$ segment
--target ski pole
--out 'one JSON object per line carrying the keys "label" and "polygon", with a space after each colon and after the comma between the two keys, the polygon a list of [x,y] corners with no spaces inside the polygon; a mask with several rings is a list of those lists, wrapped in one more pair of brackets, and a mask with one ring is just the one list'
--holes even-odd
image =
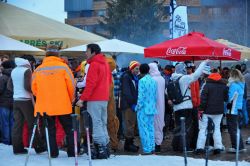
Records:
{"label": "ski pole", "polygon": [[49,138],[48,129],[48,125],[47,116],[45,112],[43,113],[45,126],[46,139],[48,152],[49,164],[51,166],[52,166],[51,161],[51,156],[50,147]]}
{"label": "ski pole", "polygon": [[74,145],[75,159],[75,166],[78,166],[78,162],[77,155],[78,151],[77,146],[78,142],[77,144],[77,116],[79,115],[75,114],[73,114],[71,115],[72,119],[73,128],[74,136]]}
{"label": "ski pole", "polygon": [[81,125],[81,108],[76,105],[76,104],[79,99],[78,95],[79,96],[80,94],[79,89],[77,86],[75,89],[75,99],[72,105],[72,108],[75,115],[77,115],[76,118],[76,130],[78,134],[77,137],[77,144],[78,142],[80,146],[81,143],[81,130],[82,132],[81,128],[82,130]]}
{"label": "ski pole", "polygon": [[238,166],[239,154],[239,150],[240,136],[239,121],[239,115],[237,115],[237,126],[236,141],[237,141],[236,144],[236,166]]}
{"label": "ski pole", "polygon": [[40,114],[41,113],[37,113],[37,116],[35,117],[33,130],[32,129],[32,134],[29,146],[28,153],[26,157],[25,164],[25,166],[27,166],[30,154],[30,153],[32,146],[35,135],[36,129],[38,125],[38,121]]}
{"label": "ski pole", "polygon": [[83,111],[85,129],[86,130],[87,140],[88,153],[89,161],[89,166],[92,166],[91,151],[90,147],[90,143],[89,128],[89,116],[86,110],[84,111]]}
{"label": "ski pole", "polygon": [[213,135],[213,129],[214,131],[213,126],[213,120],[209,117],[208,116],[207,129],[207,134],[206,132],[207,135],[206,140],[207,138],[206,143],[206,157],[205,161],[206,159],[205,166],[208,166],[208,160],[209,152],[210,138],[212,133]]}
{"label": "ski pole", "polygon": [[[38,117],[37,119],[37,130],[39,134],[40,135],[41,135],[40,126],[40,122]],[[35,101],[34,97],[32,93],[30,93],[32,103],[33,107],[34,110],[35,107]],[[40,118],[40,113],[38,113],[39,115]]]}
{"label": "ski pole", "polygon": [[187,156],[186,141],[186,134],[185,121],[185,117],[182,117],[180,118],[181,122],[181,131],[182,135],[183,147],[184,163],[185,166],[187,166]]}

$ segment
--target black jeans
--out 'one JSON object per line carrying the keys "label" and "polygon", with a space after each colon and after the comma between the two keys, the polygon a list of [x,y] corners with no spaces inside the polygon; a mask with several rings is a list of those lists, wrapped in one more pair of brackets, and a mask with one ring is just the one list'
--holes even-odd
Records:
{"label": "black jeans", "polygon": [[[67,153],[69,157],[73,157],[74,155],[74,140],[72,126],[72,119],[70,115],[70,114],[66,115],[63,115],[57,116],[66,134],[67,148]],[[50,144],[51,156],[58,156],[59,152],[59,150],[56,141],[56,133],[55,120],[56,116],[47,116],[48,122],[49,141]]]}
{"label": "black jeans", "polygon": [[199,123],[198,116],[198,112],[197,108],[193,108],[192,113],[192,126],[190,130],[191,133],[189,134],[191,135],[190,142],[190,148],[195,149],[196,149],[196,147],[199,131]]}
{"label": "black jeans", "polygon": [[[237,119],[239,124],[239,118],[237,118],[237,115],[227,114],[227,120],[228,132],[229,132],[232,145],[233,146],[231,147],[236,149],[237,135]],[[240,133],[240,138],[239,149],[243,149],[244,147],[244,146],[241,134]]]}
{"label": "black jeans", "polygon": [[174,125],[173,114],[173,108],[166,103],[165,106],[165,112],[164,117],[165,125],[164,129],[165,127],[165,131],[170,131],[174,129]]}
{"label": "black jeans", "polygon": [[174,151],[183,151],[182,133],[181,132],[181,121],[180,119],[181,117],[185,117],[186,136],[186,146],[187,150],[190,150],[190,141],[193,131],[193,122],[192,113],[193,115],[192,109],[182,109],[184,110],[179,110],[174,112],[175,120],[175,125],[174,136],[172,142],[172,146]]}

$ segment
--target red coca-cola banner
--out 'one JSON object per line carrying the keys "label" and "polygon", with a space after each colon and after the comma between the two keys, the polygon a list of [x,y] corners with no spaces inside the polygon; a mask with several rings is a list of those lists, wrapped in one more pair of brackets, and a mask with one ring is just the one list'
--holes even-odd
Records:
{"label": "red coca-cola banner", "polygon": [[166,55],[179,55],[177,54],[182,55],[186,55],[186,49],[188,48],[184,47],[178,47],[176,48],[168,48],[166,52]]}
{"label": "red coca-cola banner", "polygon": [[223,44],[217,42],[211,39],[207,38],[204,34],[197,32],[193,32],[178,38],[171,40],[166,41],[149,47],[144,49],[144,56],[146,57],[157,58],[161,58],[174,61],[197,60],[211,59],[212,60],[240,60],[240,52]]}

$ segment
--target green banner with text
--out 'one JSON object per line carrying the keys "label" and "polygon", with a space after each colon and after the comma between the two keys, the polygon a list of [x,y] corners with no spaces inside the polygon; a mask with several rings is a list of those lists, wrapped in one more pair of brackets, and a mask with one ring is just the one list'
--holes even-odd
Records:
{"label": "green banner with text", "polygon": [[50,41],[43,40],[37,39],[39,40],[20,40],[20,41],[33,46],[36,47],[42,48],[46,48],[46,46],[50,44],[52,45],[56,45],[60,47],[63,47],[63,41],[50,40]]}

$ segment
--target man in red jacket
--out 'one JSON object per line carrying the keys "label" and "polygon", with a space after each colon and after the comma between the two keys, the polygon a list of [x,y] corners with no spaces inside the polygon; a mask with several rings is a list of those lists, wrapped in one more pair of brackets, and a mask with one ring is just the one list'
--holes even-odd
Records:
{"label": "man in red jacket", "polygon": [[109,66],[103,54],[101,54],[101,48],[96,44],[88,44],[86,53],[87,57],[87,63],[90,64],[86,80],[86,86],[79,100],[76,104],[81,107],[83,106],[83,101],[87,101],[87,110],[90,115],[92,119],[93,129],[93,137],[94,145],[92,151],[92,158],[94,159],[98,158],[99,159],[105,159],[109,157],[109,152],[108,148],[109,138],[107,128],[107,106],[109,98],[109,89],[111,82],[111,74]]}

